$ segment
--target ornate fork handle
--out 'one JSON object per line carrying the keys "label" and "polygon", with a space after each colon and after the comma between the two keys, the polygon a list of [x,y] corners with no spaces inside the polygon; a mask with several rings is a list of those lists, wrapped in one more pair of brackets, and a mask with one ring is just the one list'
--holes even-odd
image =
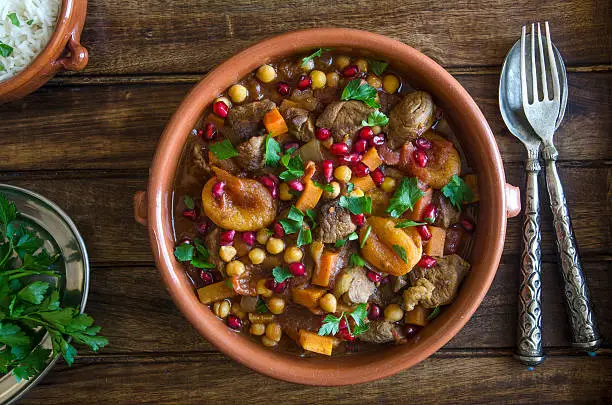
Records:
{"label": "ornate fork handle", "polygon": [[601,342],[601,338],[592,309],[586,280],[583,274],[565,197],[556,166],[557,151],[553,145],[549,143],[544,149],[543,154],[546,161],[547,188],[549,192],[557,245],[557,250],[564,280],[564,295],[567,306],[569,318],[572,330],[572,345],[577,348],[592,352],[597,349]]}
{"label": "ornate fork handle", "polygon": [[525,205],[522,241],[523,249],[521,260],[521,278],[519,300],[519,310],[517,336],[517,347],[515,357],[524,364],[530,366],[538,365],[545,360],[542,348],[542,323],[541,300],[541,260],[540,243],[541,239],[540,226],[540,216],[538,182],[538,176],[541,168],[538,159],[538,145],[535,150],[528,149],[528,158],[526,166],[527,174]]}

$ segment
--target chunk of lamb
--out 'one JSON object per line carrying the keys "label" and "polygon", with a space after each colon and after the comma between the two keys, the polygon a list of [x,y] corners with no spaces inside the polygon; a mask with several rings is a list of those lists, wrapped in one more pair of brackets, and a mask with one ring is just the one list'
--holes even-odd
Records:
{"label": "chunk of lamb", "polygon": [[240,144],[236,148],[238,153],[237,162],[240,167],[246,170],[253,171],[263,168],[265,163],[265,134],[260,136],[255,136]]}
{"label": "chunk of lamb", "polygon": [[343,299],[347,304],[352,305],[369,302],[367,301],[375,291],[376,287],[375,283],[374,283],[367,278],[366,271],[361,267],[352,267],[344,270],[344,272],[352,277],[349,288],[343,295]]}
{"label": "chunk of lamb", "polygon": [[320,211],[320,223],[318,237],[323,243],[335,243],[339,240],[344,239],[351,233],[356,231],[357,227],[352,221],[348,210],[340,206],[338,201],[322,204]]}
{"label": "chunk of lamb", "polygon": [[207,152],[203,146],[198,144],[193,145],[192,155],[193,159],[192,160],[196,167],[200,168],[208,174],[211,170],[206,158]]}
{"label": "chunk of lamb", "polygon": [[321,127],[330,129],[333,136],[334,142],[344,142],[350,139],[361,126],[361,120],[367,120],[368,115],[375,110],[360,101],[351,100],[349,101],[338,101],[330,103],[323,112],[317,119],[316,123],[317,127]]}
{"label": "chunk of lamb", "polygon": [[454,254],[439,259],[434,267],[426,269],[417,266],[409,273],[412,286],[416,284],[417,280],[424,278],[428,280],[435,286],[429,299],[420,300],[421,305],[426,308],[434,308],[437,306],[450,304],[454,299],[460,284],[470,268],[470,264],[458,255]]}
{"label": "chunk of lamb", "polygon": [[314,131],[315,131],[313,119],[308,110],[302,108],[290,107],[285,110],[282,114],[287,124],[289,135],[303,142],[307,142],[314,139]]}
{"label": "chunk of lamb", "polygon": [[435,108],[432,97],[428,93],[421,91],[416,91],[406,95],[404,99],[392,109],[389,115],[389,144],[394,149],[398,148],[407,142],[416,139],[426,131],[434,124]]}
{"label": "chunk of lamb", "polygon": [[259,134],[259,132],[263,127],[262,121],[265,114],[276,107],[276,104],[272,101],[265,99],[266,100],[252,102],[244,105],[235,106],[230,109],[227,118],[231,130],[227,134],[231,141],[235,144],[239,143]]}
{"label": "chunk of lamb", "polygon": [[361,341],[380,344],[381,343],[385,343],[395,341],[399,335],[398,326],[390,322],[383,320],[377,320],[369,323],[369,329],[363,333],[358,336]]}
{"label": "chunk of lamb", "polygon": [[444,196],[441,192],[435,191],[431,202],[438,208],[438,213],[434,225],[438,227],[448,228],[452,225],[458,223],[460,219],[460,211],[455,208],[452,204],[449,199]]}

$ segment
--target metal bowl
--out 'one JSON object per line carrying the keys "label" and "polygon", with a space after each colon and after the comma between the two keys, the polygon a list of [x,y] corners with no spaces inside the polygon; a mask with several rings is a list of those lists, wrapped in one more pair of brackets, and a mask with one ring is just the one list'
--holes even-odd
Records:
{"label": "metal bowl", "polygon": [[[84,242],[75,225],[68,215],[55,204],[44,197],[28,190],[5,184],[0,184],[0,192],[6,195],[10,200],[14,201],[19,212],[18,220],[27,225],[37,233],[39,237],[45,240],[44,247],[52,254],[61,254],[62,260],[60,264],[61,275],[58,287],[62,296],[62,304],[67,305],[78,306],[82,313],[85,308],[89,284],[89,260]],[[0,404],[10,404],[20,398],[30,389],[40,381],[53,366],[57,360],[59,356],[49,356],[45,369],[37,375],[27,380],[17,381],[11,372],[0,377]],[[46,348],[51,349],[51,338],[47,333],[39,344]]]}

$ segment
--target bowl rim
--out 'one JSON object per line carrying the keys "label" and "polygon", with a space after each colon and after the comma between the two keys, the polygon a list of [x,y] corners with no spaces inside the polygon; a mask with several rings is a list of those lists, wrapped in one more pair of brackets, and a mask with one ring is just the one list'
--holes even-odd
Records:
{"label": "bowl rim", "polygon": [[[406,44],[381,35],[365,31],[342,28],[316,28],[285,33],[262,41],[238,53],[215,68],[196,85],[183,100],[165,128],[158,144],[151,168],[147,191],[149,235],[156,264],[166,287],[178,308],[199,333],[228,356],[258,372],[279,379],[299,384],[333,386],[366,382],[390,376],[417,364],[431,355],[450,340],[465,324],[481,303],[496,273],[504,244],[506,225],[505,175],[501,159],[494,137],[482,113],[466,90],[445,70],[433,60]],[[404,345],[359,355],[328,358],[304,358],[273,351],[231,331],[204,305],[199,302],[190,286],[182,265],[173,258],[174,238],[172,223],[172,205],[174,177],[185,141],[207,104],[231,84],[262,64],[286,55],[302,52],[319,47],[346,47],[368,51],[391,60],[404,60],[411,70],[419,72],[432,81],[440,81],[445,91],[444,97],[461,106],[462,115],[479,135],[474,141],[489,154],[488,158],[481,161],[492,171],[480,182],[482,201],[487,198],[486,211],[490,226],[476,231],[483,235],[497,234],[499,238],[486,237],[479,261],[472,266],[479,269],[479,283],[472,286],[473,290],[463,294],[427,328],[423,330],[421,339],[412,345]]]}

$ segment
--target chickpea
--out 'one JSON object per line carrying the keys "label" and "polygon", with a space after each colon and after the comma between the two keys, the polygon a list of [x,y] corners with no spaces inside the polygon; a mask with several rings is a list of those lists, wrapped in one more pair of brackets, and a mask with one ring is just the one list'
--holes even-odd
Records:
{"label": "chickpea", "polygon": [[266,280],[264,279],[259,279],[256,285],[256,290],[257,294],[267,298],[271,297],[273,295],[273,291],[269,289],[265,286]]}
{"label": "chickpea", "polygon": [[287,248],[284,254],[284,258],[285,262],[290,264],[291,263],[299,262],[302,260],[303,256],[303,251],[299,248],[297,246],[293,246],[288,248]]}
{"label": "chickpea", "polygon": [[231,103],[229,99],[226,97],[217,97],[219,98],[215,99],[214,103],[219,102],[219,101],[224,103],[225,104],[229,107],[231,107]]}
{"label": "chickpea", "polygon": [[271,313],[277,315],[283,313],[285,308],[285,300],[282,298],[277,297],[273,297],[267,302],[267,306]]}
{"label": "chickpea", "polygon": [[229,262],[233,260],[237,253],[237,251],[235,247],[231,246],[221,246],[219,250],[219,255],[222,260],[226,262]]}
{"label": "chickpea", "polygon": [[227,264],[225,269],[228,276],[232,277],[233,276],[239,276],[244,273],[246,269],[244,264],[240,261],[239,260],[235,260],[233,261],[232,261]]}
{"label": "chickpea", "polygon": [[290,189],[287,183],[281,183],[279,187],[279,196],[282,201],[289,201],[293,199],[294,195],[290,193]]}
{"label": "chickpea", "polygon": [[349,195],[352,197],[362,197],[364,196],[364,192],[360,189],[359,188],[355,188]]}
{"label": "chickpea", "polygon": [[228,300],[224,300],[222,301],[218,301],[213,304],[213,311],[215,315],[222,319],[225,319],[228,315],[230,311],[231,304]]}
{"label": "chickpea", "polygon": [[281,253],[285,248],[285,244],[283,240],[278,238],[272,237],[270,237],[267,242],[266,247],[267,251],[271,254],[275,255]]}
{"label": "chickpea", "polygon": [[304,64],[300,63],[300,66],[303,71],[307,72],[312,70],[315,66],[314,59],[310,59],[305,63]]}
{"label": "chickpea", "polygon": [[259,80],[264,83],[269,83],[276,79],[277,74],[273,66],[269,65],[266,64],[259,67],[257,71],[256,75]]}
{"label": "chickpea", "polygon": [[276,322],[271,322],[266,326],[265,335],[271,340],[276,341],[274,342],[279,342],[282,336],[282,330],[280,324]]}
{"label": "chickpea", "polygon": [[371,86],[377,89],[380,89],[382,86],[382,80],[378,77],[376,75],[370,74],[372,75],[368,75],[367,79],[367,83]]}
{"label": "chickpea", "polygon": [[313,89],[320,89],[325,87],[327,79],[325,73],[321,71],[317,70],[312,70],[309,75],[312,81],[312,85],[311,85]]}
{"label": "chickpea", "polygon": [[248,90],[243,86],[239,84],[235,84],[229,88],[228,93],[231,99],[234,103],[240,103],[246,100],[246,99],[248,95]]}
{"label": "chickpea", "polygon": [[381,185],[382,190],[386,192],[390,193],[394,191],[396,186],[396,182],[394,178],[390,177],[386,177]]}
{"label": "chickpea", "polygon": [[257,242],[263,245],[265,245],[267,242],[270,236],[270,233],[268,229],[265,228],[260,230],[256,232],[256,238]]}
{"label": "chickpea", "polygon": [[339,166],[334,169],[334,176],[337,180],[341,182],[346,183],[350,181],[352,175],[352,171],[351,170],[348,166],[344,165],[340,166]]}
{"label": "chickpea", "polygon": [[252,248],[254,249],[250,250],[248,255],[250,260],[251,260],[252,264],[256,264],[254,265],[260,264],[265,260],[266,254],[264,250],[260,248]]}
{"label": "chickpea", "polygon": [[236,316],[241,319],[244,319],[247,315],[247,314],[242,308],[239,303],[233,303],[235,304],[231,305],[230,312]]}
{"label": "chickpea", "polygon": [[332,200],[338,197],[341,191],[339,183],[335,181],[333,181],[328,184],[333,188],[333,191],[329,192],[330,191],[324,191],[323,194],[324,198]]}
{"label": "chickpea", "polygon": [[337,301],[336,297],[332,294],[331,293],[327,293],[321,297],[319,301],[319,305],[324,312],[328,313],[332,313],[336,312],[337,305]]}
{"label": "chickpea", "polygon": [[384,316],[387,321],[391,322],[395,322],[400,321],[403,317],[404,313],[400,306],[397,304],[390,304],[385,308],[384,312]]}
{"label": "chickpea", "polygon": [[340,77],[337,73],[333,72],[329,72],[331,73],[327,73],[326,78],[327,86],[330,87],[337,87]]}
{"label": "chickpea", "polygon": [[257,336],[261,336],[264,335],[265,331],[265,325],[260,323],[254,323],[250,325],[249,332],[253,335]]}
{"label": "chickpea", "polygon": [[363,59],[358,59],[355,63],[359,69],[360,72],[367,72],[368,70],[368,64],[367,60]]}
{"label": "chickpea", "polygon": [[390,74],[389,75],[385,75],[383,78],[383,84],[382,86],[384,91],[390,94],[396,93],[399,88],[400,84],[400,83],[399,79],[394,75]]}
{"label": "chickpea", "polygon": [[381,127],[377,125],[378,126],[375,126],[371,127],[372,130],[375,135],[376,133],[376,135],[381,133],[382,132],[382,128]]}
{"label": "chickpea", "polygon": [[262,344],[267,347],[273,347],[277,345],[278,343],[275,341],[270,339],[266,336],[262,336]]}
{"label": "chickpea", "polygon": [[336,66],[340,69],[342,69],[346,67],[350,64],[350,58],[347,56],[338,56],[336,59]]}

